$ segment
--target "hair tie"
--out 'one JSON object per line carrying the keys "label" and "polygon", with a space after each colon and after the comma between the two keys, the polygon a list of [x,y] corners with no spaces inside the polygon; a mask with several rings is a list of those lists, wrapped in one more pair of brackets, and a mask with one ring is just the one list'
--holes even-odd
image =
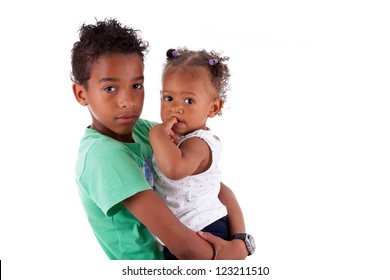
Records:
{"label": "hair tie", "polygon": [[209,65],[213,66],[214,65],[218,64],[218,62],[219,62],[217,58],[213,58],[209,60]]}
{"label": "hair tie", "polygon": [[179,56],[179,52],[176,50],[172,50],[171,55],[173,56],[171,57],[177,58]]}

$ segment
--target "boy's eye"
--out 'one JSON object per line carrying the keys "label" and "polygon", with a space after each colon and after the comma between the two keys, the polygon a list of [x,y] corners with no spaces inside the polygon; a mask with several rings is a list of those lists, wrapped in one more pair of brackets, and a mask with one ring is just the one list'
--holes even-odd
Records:
{"label": "boy's eye", "polygon": [[115,92],[116,91],[116,87],[112,86],[108,86],[104,88],[105,91],[111,93]]}
{"label": "boy's eye", "polygon": [[170,96],[163,96],[163,100],[164,100],[168,102],[174,101],[172,100],[174,99]]}
{"label": "boy's eye", "polygon": [[142,89],[143,87],[143,85],[141,84],[134,84],[133,87],[135,89]]}
{"label": "boy's eye", "polygon": [[190,98],[187,98],[183,101],[187,104],[193,104],[196,102],[194,100]]}

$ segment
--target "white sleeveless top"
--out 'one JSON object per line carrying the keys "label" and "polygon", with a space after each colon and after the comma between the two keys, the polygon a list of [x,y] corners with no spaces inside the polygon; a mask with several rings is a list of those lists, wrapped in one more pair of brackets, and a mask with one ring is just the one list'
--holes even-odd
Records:
{"label": "white sleeveless top", "polygon": [[209,169],[202,173],[196,175],[192,175],[179,180],[172,180],[166,177],[160,170],[154,157],[153,156],[154,184],[155,190],[158,194],[165,202],[181,222],[191,229],[195,231],[201,230],[206,226],[227,215],[226,207],[220,202],[218,195],[220,190],[221,174],[219,166],[219,162],[222,150],[222,144],[218,138],[209,130],[198,130],[183,136],[178,139],[178,146],[187,139],[194,137],[198,137],[204,140],[210,148],[212,155],[212,163]]}

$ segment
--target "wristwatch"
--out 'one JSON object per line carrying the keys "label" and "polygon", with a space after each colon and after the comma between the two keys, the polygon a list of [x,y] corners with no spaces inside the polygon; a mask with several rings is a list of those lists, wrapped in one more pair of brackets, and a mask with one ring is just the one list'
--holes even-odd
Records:
{"label": "wristwatch", "polygon": [[244,241],[247,249],[248,251],[248,256],[253,254],[255,251],[256,246],[255,243],[253,236],[250,235],[246,233],[237,233],[232,236],[232,240],[235,239],[240,239]]}

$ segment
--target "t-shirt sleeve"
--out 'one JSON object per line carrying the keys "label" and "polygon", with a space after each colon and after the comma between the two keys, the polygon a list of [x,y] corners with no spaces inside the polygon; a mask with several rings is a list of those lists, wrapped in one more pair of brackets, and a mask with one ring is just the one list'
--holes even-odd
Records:
{"label": "t-shirt sleeve", "polygon": [[82,184],[85,189],[85,191],[96,204],[107,216],[111,216],[117,212],[123,207],[122,201],[141,191],[147,190],[151,188],[145,178],[143,171],[143,162],[122,145],[107,145],[107,143],[96,142],[89,150],[86,156],[85,160],[83,173],[81,177]]}

